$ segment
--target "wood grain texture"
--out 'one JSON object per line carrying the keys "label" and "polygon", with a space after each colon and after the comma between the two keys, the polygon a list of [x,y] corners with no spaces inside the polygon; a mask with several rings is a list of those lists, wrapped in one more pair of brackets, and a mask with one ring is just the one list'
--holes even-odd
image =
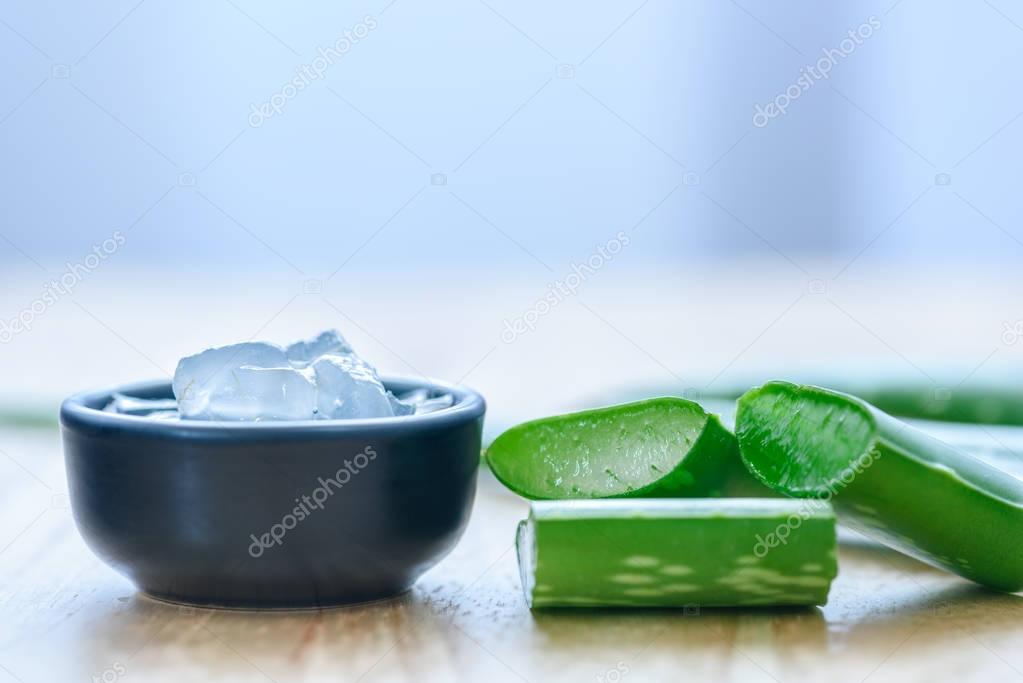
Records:
{"label": "wood grain texture", "polygon": [[4,431],[0,437],[0,681],[180,681],[201,679],[290,682],[311,681],[519,681],[765,681],[790,682],[825,679],[839,682],[1023,680],[1023,601],[1019,596],[994,594],[844,532],[839,571],[828,606],[809,610],[700,610],[528,612],[520,592],[512,543],[515,525],[526,506],[484,474],[471,526],[453,554],[424,577],[411,592],[395,600],[347,608],[294,612],[248,612],[196,609],[164,604],[136,594],[131,585],[97,560],[79,538],[68,508],[58,437],[54,432]]}

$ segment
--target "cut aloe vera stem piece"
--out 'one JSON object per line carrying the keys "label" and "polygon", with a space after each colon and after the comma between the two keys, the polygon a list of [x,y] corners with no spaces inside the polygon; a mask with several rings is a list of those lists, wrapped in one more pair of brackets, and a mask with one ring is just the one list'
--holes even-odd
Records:
{"label": "cut aloe vera stem piece", "polygon": [[[921,381],[910,375],[902,376],[892,372],[879,373],[867,371],[846,370],[838,372],[802,371],[793,379],[800,383],[826,387],[861,398],[881,410],[896,417],[971,424],[1023,425],[1023,373],[1004,371],[1000,379],[970,380],[968,384],[956,385],[958,378],[943,387],[940,383]],[[734,401],[751,387],[761,384],[767,379],[760,373],[728,383],[720,380],[701,392],[701,401],[707,405],[722,400]],[[682,387],[675,385],[658,385],[637,388],[631,391],[616,390],[617,400],[681,391]],[[969,370],[963,368],[962,372],[944,372],[941,376],[962,378]]]}
{"label": "cut aloe vera stem piece", "polygon": [[1023,425],[1023,394],[1017,386],[975,386],[946,389],[922,383],[898,385],[884,384],[853,390],[851,386],[846,393],[852,393],[887,413],[902,417],[974,424],[990,424]]}
{"label": "cut aloe vera stem piece", "polygon": [[518,525],[517,546],[521,580],[527,602],[531,608],[624,606],[629,607],[799,605],[825,604],[832,579],[837,573],[835,519],[831,505],[818,501],[736,499],[641,499],[598,501],[541,501],[532,503],[529,517]]}
{"label": "cut aloe vera stem piece", "polygon": [[525,497],[535,499],[603,498],[630,496],[719,496],[729,476],[741,464],[734,435],[722,426],[717,416],[706,413],[697,403],[684,399],[666,397],[541,419],[516,426],[501,434],[487,450],[487,459],[493,473],[507,487]]}
{"label": "cut aloe vera stem piece", "polygon": [[1023,482],[912,428],[857,398],[823,389],[773,381],[740,397],[736,422],[741,454],[749,470],[766,485],[789,496],[830,499],[842,522],[902,552],[992,588],[1009,591],[1023,590],[1023,554],[1017,551],[1023,543]]}

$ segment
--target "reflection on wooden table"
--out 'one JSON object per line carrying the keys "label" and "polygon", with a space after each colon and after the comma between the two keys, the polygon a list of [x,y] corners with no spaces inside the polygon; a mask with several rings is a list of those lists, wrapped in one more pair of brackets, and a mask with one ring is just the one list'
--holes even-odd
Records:
{"label": "reflection on wooden table", "polygon": [[512,543],[515,523],[524,515],[525,504],[502,489],[484,472],[471,526],[455,551],[407,594],[389,602],[319,611],[253,612],[196,609],[160,603],[135,593],[129,584],[93,556],[80,540],[68,509],[58,437],[54,431],[0,432],[3,514],[0,523],[0,681],[117,680],[178,681],[208,676],[241,681],[529,681],[773,681],[831,680],[839,681],[1012,680],[1023,675],[1023,601],[1019,596],[991,593],[843,531],[839,574],[826,607],[806,610],[566,610],[530,613],[522,599]]}

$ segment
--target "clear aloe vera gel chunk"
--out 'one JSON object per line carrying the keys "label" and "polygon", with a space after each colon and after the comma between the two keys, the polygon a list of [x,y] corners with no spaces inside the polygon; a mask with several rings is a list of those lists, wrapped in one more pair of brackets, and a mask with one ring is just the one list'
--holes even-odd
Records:
{"label": "clear aloe vera gel chunk", "polygon": [[854,397],[823,389],[773,381],[739,398],[736,425],[742,458],[752,474],[770,488],[792,497],[827,499],[833,503],[842,522],[902,552],[992,588],[1008,591],[1023,590],[1023,553],[1018,551],[1023,540],[1023,481],[924,434]]}
{"label": "clear aloe vera gel chunk", "polygon": [[835,517],[830,505],[819,501],[735,498],[731,499],[625,499],[602,501],[538,501],[531,504],[529,517],[518,525],[517,548],[522,585],[529,607],[653,607],[803,605],[824,604],[837,571]]}
{"label": "clear aloe vera gel chunk", "polygon": [[728,477],[740,463],[735,436],[722,426],[717,416],[709,414],[698,404],[685,399],[666,397],[541,419],[516,426],[501,434],[487,450],[487,461],[495,476],[507,487],[526,498],[537,499],[569,499],[677,496],[687,497],[720,495]]}

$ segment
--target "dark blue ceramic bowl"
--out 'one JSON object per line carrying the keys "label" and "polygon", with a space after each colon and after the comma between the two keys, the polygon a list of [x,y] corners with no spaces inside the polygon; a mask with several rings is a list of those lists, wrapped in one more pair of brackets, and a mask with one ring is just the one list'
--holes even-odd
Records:
{"label": "dark blue ceramic bowl", "polygon": [[65,401],[60,412],[72,510],[81,535],[100,558],[151,596],[176,602],[230,607],[313,607],[374,600],[402,593],[452,549],[467,525],[475,493],[485,402],[479,394],[462,387],[395,377],[384,382],[397,393],[425,387],[454,394],[454,406],[431,414],[380,419],[248,423],[162,420],[103,412],[114,391],[143,398],[172,398],[169,382],[152,382],[73,396]]}

